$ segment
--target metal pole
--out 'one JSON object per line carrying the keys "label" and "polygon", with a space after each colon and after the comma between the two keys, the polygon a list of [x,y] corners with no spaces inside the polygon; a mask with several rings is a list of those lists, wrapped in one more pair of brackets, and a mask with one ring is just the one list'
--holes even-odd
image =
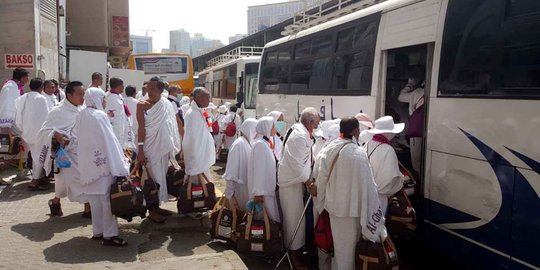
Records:
{"label": "metal pole", "polygon": [[293,235],[287,246],[285,253],[281,258],[277,264],[274,269],[278,269],[280,265],[286,257],[288,259],[291,269],[293,269],[293,266],[288,254],[288,253],[297,234],[303,220],[308,207],[312,199],[313,198],[310,194],[305,204],[305,206],[303,210]]}

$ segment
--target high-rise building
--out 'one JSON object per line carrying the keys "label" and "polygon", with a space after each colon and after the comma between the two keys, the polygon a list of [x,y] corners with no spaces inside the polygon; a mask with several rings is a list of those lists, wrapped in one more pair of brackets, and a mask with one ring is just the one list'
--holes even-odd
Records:
{"label": "high-rise building", "polygon": [[297,0],[295,1],[290,1],[286,2],[262,5],[248,7],[248,34],[250,35],[270,27],[288,19],[293,17],[295,13],[320,5],[329,0]]}
{"label": "high-rise building", "polygon": [[246,37],[248,35],[244,34],[236,34],[233,36],[229,37],[229,44],[233,43]]}
{"label": "high-rise building", "polygon": [[192,57],[196,57],[224,46],[222,42],[218,40],[212,40],[205,37],[200,33],[195,33],[192,39],[191,40],[191,51]]}
{"label": "high-rise building", "polygon": [[170,44],[169,48],[170,52],[183,53],[187,54],[191,54],[191,41],[189,32],[188,32],[183,29],[179,29],[181,30],[176,30],[170,31]]}
{"label": "high-rise building", "polygon": [[152,37],[131,35],[130,39],[132,46],[134,55],[135,54],[151,53],[153,52],[152,41]]}

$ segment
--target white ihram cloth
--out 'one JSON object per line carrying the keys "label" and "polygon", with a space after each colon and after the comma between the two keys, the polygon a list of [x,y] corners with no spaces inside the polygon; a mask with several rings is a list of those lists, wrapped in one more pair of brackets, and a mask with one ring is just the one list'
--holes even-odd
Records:
{"label": "white ihram cloth", "polygon": [[106,93],[106,102],[107,100],[105,111],[108,112],[110,122],[111,122],[114,132],[123,149],[135,149],[135,146],[133,134],[128,116],[126,114],[124,107],[124,101],[121,95],[110,92]]}
{"label": "white ihram cloth", "polygon": [[374,178],[376,183],[383,212],[386,215],[388,203],[388,198],[398,192],[403,186],[403,176],[399,169],[399,165],[396,153],[395,152],[391,145],[385,144],[371,140],[364,146],[369,157],[369,159],[373,172]]}
{"label": "white ihram cloth", "polygon": [[42,93],[45,98],[46,98],[47,102],[48,109],[49,111],[56,106],[59,105],[59,101],[57,100],[57,96],[53,95],[50,95],[44,92]]}
{"label": "white ihram cloth", "polygon": [[251,156],[252,148],[250,141],[254,138],[256,133],[255,129],[258,121],[252,118],[248,118],[240,127],[240,129],[242,136],[236,139],[229,151],[227,161],[226,169],[223,177],[226,181],[226,186],[225,195],[229,200],[234,195],[238,203],[239,208],[243,211],[247,213],[246,204],[249,199],[249,194],[247,185],[248,173],[248,164]]}
{"label": "white ihram cloth", "polygon": [[20,92],[18,86],[16,82],[12,80],[8,80],[2,87],[0,91],[0,128],[11,128],[15,121],[16,114],[15,101],[20,96]]}
{"label": "white ihram cloth", "polygon": [[[280,137],[276,134],[277,135],[274,135],[272,139],[274,144],[274,152],[278,161],[281,160],[282,156],[283,147],[283,143]],[[268,116],[272,116],[274,119],[274,125],[278,120],[283,114],[282,112],[278,111],[271,111],[268,115]],[[280,135],[284,136],[287,134],[282,134]]]}
{"label": "white ihram cloth", "polygon": [[[117,219],[113,214],[112,216],[110,201],[110,194],[105,194],[103,195],[87,195],[91,210],[92,222],[93,236],[103,236],[104,238],[108,238],[118,236],[118,228]],[[112,176],[105,176],[101,181],[107,182],[112,181]]]}
{"label": "white ihram cloth", "polygon": [[225,140],[225,147],[229,150],[231,146],[238,136],[240,132],[240,127],[242,124],[242,120],[240,116],[235,113],[231,113],[224,118],[223,123],[223,131],[225,131],[229,123],[234,122],[236,126],[236,133],[235,135],[230,137],[224,134]]}
{"label": "white ihram cloth", "polygon": [[331,142],[339,137],[340,133],[340,129],[339,124],[342,119],[335,119],[329,120],[324,121],[320,124],[321,128],[314,133],[316,139],[315,143],[313,147],[313,157],[315,158],[322,149]]}
{"label": "white ihram cloth", "polygon": [[[409,87],[405,87],[405,88],[401,90],[398,100],[401,102],[408,103],[409,105],[409,115],[412,115],[414,111],[425,103],[425,99],[424,97],[425,93],[424,89],[419,87],[412,91],[408,93]],[[409,142],[411,157],[411,162],[414,170],[418,172],[420,171],[422,146],[422,137],[409,137]]]}
{"label": "white ihram cloth", "polygon": [[137,105],[140,101],[135,98],[131,97],[127,97],[125,100],[126,104],[129,109],[131,113],[131,115],[129,119],[131,125],[131,129],[133,133],[133,137],[136,141],[138,137],[138,131],[137,112]]}
{"label": "white ihram cloth", "polygon": [[276,188],[276,162],[274,154],[269,143],[262,136],[270,137],[272,126],[273,128],[273,118],[266,116],[261,118],[257,124],[256,129],[258,136],[254,144],[249,161],[248,174],[248,186],[250,197],[263,196],[264,204],[271,219],[280,222],[279,210],[275,192]]}
{"label": "white ihram cloth", "polygon": [[219,126],[219,134],[217,135],[213,135],[214,142],[217,150],[221,149],[222,145],[223,137],[224,136],[223,132],[225,128],[224,125],[224,120],[227,116],[227,115],[219,113],[214,117],[214,121],[217,121]]}
{"label": "white ihram cloth", "polygon": [[[331,214],[338,217],[347,217],[360,218],[362,234],[368,239],[372,241],[379,241],[381,235],[385,235],[384,220],[382,213],[381,205],[378,199],[377,189],[368,159],[365,150],[358,146],[350,140],[340,138],[332,142],[320,152],[315,163],[313,177],[316,179],[318,196],[315,198],[317,210],[321,212],[325,209]],[[333,161],[341,148],[341,151],[329,179],[330,168]],[[378,218],[374,221],[372,217]],[[349,144],[343,147],[345,143]]]}
{"label": "white ihram cloth", "polygon": [[216,157],[216,150],[212,136],[206,120],[203,115],[204,111],[193,101],[184,118],[185,134],[183,141],[183,149],[185,164],[185,168],[186,174],[192,176],[209,172],[211,166],[215,163]]}
{"label": "white ihram cloth", "polygon": [[33,179],[39,179],[42,175],[42,168],[39,161],[39,158],[41,147],[37,144],[38,140],[38,133],[46,119],[49,111],[46,98],[44,96],[37,92],[32,91],[23,95],[15,100],[16,113],[15,122],[17,127],[21,132],[21,136],[28,145],[32,156],[33,163],[32,165]]}
{"label": "white ihram cloth", "polygon": [[175,162],[175,155],[180,152],[182,144],[178,131],[178,127],[176,119],[176,114],[171,103],[166,98],[162,98],[148,110],[145,113],[145,129],[146,135],[144,143],[144,152],[145,156],[148,160],[148,168],[151,176],[156,183],[160,184],[159,195],[160,201],[164,202],[168,201],[168,195],[166,181],[166,172],[170,161]]}
{"label": "white ihram cloth", "polygon": [[51,171],[51,156],[55,153],[51,153],[52,142],[54,131],[63,134],[69,139],[69,143],[64,149],[71,163],[71,167],[67,168],[61,169],[59,174],[55,175],[55,196],[60,198],[68,196],[71,201],[86,202],[86,198],[82,194],[82,188],[80,182],[80,176],[78,164],[77,145],[77,138],[73,131],[76,121],[77,116],[84,106],[74,106],[67,98],[61,101],[59,106],[55,107],[48,114],[45,122],[39,132],[38,139],[38,145],[40,149],[39,161],[45,170],[47,176]]}
{"label": "white ihram cloth", "polygon": [[[311,150],[313,144],[308,131],[302,124],[295,124],[292,131],[283,148],[283,156],[279,163],[278,176],[279,193],[280,205],[287,207],[282,207],[283,219],[284,239],[285,243],[289,243],[294,235],[294,231],[301,216],[304,206],[303,198],[304,186],[304,182],[308,180],[311,172],[312,155]],[[291,250],[297,250],[304,246],[305,242],[305,219],[303,219],[297,234],[291,246]]]}

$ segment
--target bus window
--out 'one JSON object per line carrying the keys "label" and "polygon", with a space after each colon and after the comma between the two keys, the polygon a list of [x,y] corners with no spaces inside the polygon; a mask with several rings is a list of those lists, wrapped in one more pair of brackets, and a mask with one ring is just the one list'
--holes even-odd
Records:
{"label": "bus window", "polygon": [[244,103],[245,109],[256,109],[256,99],[258,92],[258,79],[257,79],[259,67],[259,63],[249,63],[245,65],[245,98]]}
{"label": "bus window", "polygon": [[474,96],[523,97],[540,96],[540,36],[530,34],[540,32],[540,4],[536,1],[508,1],[505,5],[504,1],[477,0],[463,1],[450,1],[444,29],[441,53],[439,80],[439,96]]}
{"label": "bus window", "polygon": [[237,85],[237,81],[236,83],[237,77],[237,66],[235,63],[234,65],[226,69],[226,79],[225,77],[226,85],[226,92],[225,97],[228,99],[236,99]]}
{"label": "bus window", "polygon": [[295,45],[294,55],[294,59],[297,60],[309,57],[312,54],[310,53],[311,47],[311,40],[307,40],[307,41],[302,42]]}
{"label": "bus window", "polygon": [[[275,91],[279,90],[281,91],[288,90],[289,84],[289,74],[290,52],[290,47],[285,47],[277,51],[273,51],[266,53],[263,57],[263,62],[266,63],[265,67],[262,71],[261,75],[262,81],[262,91]],[[279,54],[279,60],[277,59]]]}

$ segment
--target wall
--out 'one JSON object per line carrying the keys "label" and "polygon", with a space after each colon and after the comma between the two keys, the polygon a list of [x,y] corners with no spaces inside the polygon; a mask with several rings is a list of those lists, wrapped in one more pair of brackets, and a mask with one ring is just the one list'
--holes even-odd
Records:
{"label": "wall", "polygon": [[69,34],[66,39],[67,45],[71,47],[102,47],[103,50],[109,43],[108,30],[107,7],[107,0],[94,0],[90,1],[84,0],[70,0],[67,4],[66,10],[67,16],[67,20],[66,27]]}
{"label": "wall", "polygon": [[[31,54],[35,55],[35,39],[34,32],[35,28],[34,11],[34,0],[2,0],[0,11],[0,80],[1,82],[12,77],[12,69],[4,69],[4,53],[27,54]],[[31,76],[35,76],[36,72],[35,70],[28,70],[31,72]]]}
{"label": "wall", "polygon": [[53,78],[58,79],[59,75],[58,54],[58,40],[57,23],[41,15],[39,17],[39,28],[40,50],[39,52],[40,58],[37,58],[38,60],[36,65],[38,69],[43,71],[45,75],[43,79],[51,79]]}

